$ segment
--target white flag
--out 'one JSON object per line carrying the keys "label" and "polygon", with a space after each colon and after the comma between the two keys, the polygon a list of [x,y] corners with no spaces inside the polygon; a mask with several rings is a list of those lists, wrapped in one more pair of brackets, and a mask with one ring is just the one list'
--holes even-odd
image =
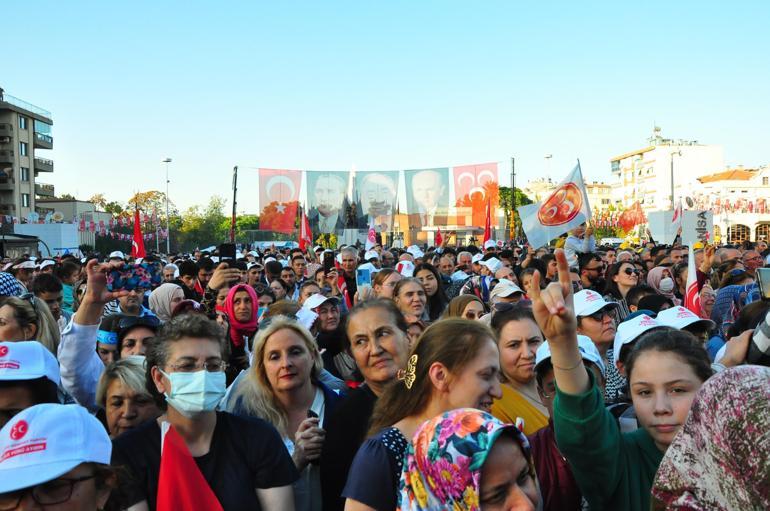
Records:
{"label": "white flag", "polygon": [[537,248],[547,245],[550,241],[589,220],[591,216],[591,212],[579,162],[576,166],[547,199],[540,203],[522,206],[517,209],[521,219],[522,225],[530,245]]}

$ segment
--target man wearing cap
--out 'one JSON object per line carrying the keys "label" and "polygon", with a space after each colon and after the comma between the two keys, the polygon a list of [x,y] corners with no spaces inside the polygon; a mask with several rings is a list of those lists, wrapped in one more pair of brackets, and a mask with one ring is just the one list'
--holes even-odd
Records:
{"label": "man wearing cap", "polygon": [[109,254],[108,259],[108,263],[111,267],[116,268],[120,267],[126,263],[126,258],[125,254],[121,251],[114,251]]}
{"label": "man wearing cap", "polygon": [[337,378],[347,381],[356,379],[356,367],[354,359],[345,351],[342,342],[345,338],[345,333],[340,320],[339,299],[333,296],[327,297],[321,294],[315,294],[305,300],[303,308],[313,312],[318,316],[313,326],[316,342],[321,351],[325,369]]}
{"label": "man wearing cap", "polygon": [[35,262],[28,260],[21,260],[11,267],[11,272],[23,287],[23,292],[27,292],[33,276],[36,266]]}
{"label": "man wearing cap", "polygon": [[606,368],[605,399],[609,401],[616,396],[618,392],[622,390],[623,380],[614,365],[608,362],[612,359],[612,345],[614,341],[616,332],[615,318],[613,313],[618,303],[604,301],[603,296],[592,290],[582,290],[574,295],[574,307],[577,320],[577,332],[590,338],[603,358]]}
{"label": "man wearing cap", "polygon": [[657,322],[664,326],[668,326],[673,328],[690,332],[704,345],[709,339],[710,332],[715,329],[716,325],[713,320],[701,318],[686,308],[681,306],[675,306],[659,312],[656,317]]}
{"label": "man wearing cap", "polygon": [[[553,422],[553,404],[556,393],[556,384],[549,345],[546,340],[537,350],[535,360],[535,373],[539,398],[549,412],[549,424],[529,437],[533,461],[538,477],[542,498],[542,510],[563,510],[568,511],[581,509],[582,496],[569,464],[559,450],[556,443]],[[604,362],[595,346],[589,338],[578,334],[578,345],[585,368],[592,372],[599,388],[603,388],[605,369]]]}
{"label": "man wearing cap", "polygon": [[112,445],[105,429],[99,421],[78,405],[40,404],[22,411],[0,431],[0,502],[10,505],[2,509],[65,509],[89,511],[103,509],[116,482],[116,475],[109,467],[112,450]]}
{"label": "man wearing cap", "polygon": [[60,382],[59,364],[53,354],[40,343],[36,341],[22,341],[18,342],[0,342],[0,428],[22,410],[40,403],[59,403],[58,390]]}
{"label": "man wearing cap", "polygon": [[519,302],[524,295],[523,290],[509,280],[500,280],[493,288],[489,295],[489,302],[491,306],[497,303],[508,303],[515,304]]}

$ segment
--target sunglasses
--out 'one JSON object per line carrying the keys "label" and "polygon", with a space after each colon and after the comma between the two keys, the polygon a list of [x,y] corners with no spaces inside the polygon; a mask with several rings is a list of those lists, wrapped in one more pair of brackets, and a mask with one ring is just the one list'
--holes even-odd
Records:
{"label": "sunglasses", "polygon": [[624,271],[625,274],[628,275],[636,274],[637,276],[641,274],[640,270],[636,269],[626,268]]}
{"label": "sunglasses", "polygon": [[606,309],[601,309],[598,311],[592,314],[585,316],[592,319],[596,321],[603,321],[604,317],[609,316],[611,316],[610,310],[605,308]]}

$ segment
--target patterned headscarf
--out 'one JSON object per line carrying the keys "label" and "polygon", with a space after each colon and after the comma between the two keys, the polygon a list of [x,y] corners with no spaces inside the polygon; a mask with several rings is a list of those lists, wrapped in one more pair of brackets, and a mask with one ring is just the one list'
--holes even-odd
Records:
{"label": "patterned headscarf", "polygon": [[23,294],[23,290],[19,282],[11,273],[5,272],[0,272],[0,296],[19,296]]}
{"label": "patterned headscarf", "polygon": [[770,405],[770,368],[746,365],[726,370],[711,378],[701,388],[694,399],[687,421],[668,449],[659,467],[652,492],[655,500],[655,509],[703,511],[708,510],[724,511],[739,510],[770,509]]}
{"label": "patterned headscarf", "polygon": [[512,424],[504,424],[486,412],[474,409],[457,409],[438,416],[422,425],[415,434],[406,454],[406,460],[399,485],[400,489],[400,511],[446,510],[459,511],[479,511],[481,469],[500,433],[507,432],[515,438],[521,447],[529,465],[531,476],[536,479],[528,442],[525,436]]}

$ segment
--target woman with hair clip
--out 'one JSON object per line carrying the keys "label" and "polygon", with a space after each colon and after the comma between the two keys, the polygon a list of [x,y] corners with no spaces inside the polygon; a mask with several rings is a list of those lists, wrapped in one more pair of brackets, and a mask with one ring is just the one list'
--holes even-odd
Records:
{"label": "woman with hair clip", "polygon": [[324,425],[341,397],[339,393],[332,390],[318,379],[323,366],[320,353],[309,331],[299,323],[285,316],[271,317],[259,332],[254,344],[253,364],[247,376],[237,381],[230,397],[222,406],[232,413],[260,418],[270,423],[279,431],[300,475],[299,480],[293,484],[295,507],[298,511],[322,510],[320,471],[319,462],[325,437]]}
{"label": "woman with hair clip", "polygon": [[438,320],[444,311],[449,301],[444,290],[442,281],[439,273],[436,267],[427,263],[416,264],[414,271],[414,276],[422,284],[425,291],[427,301],[426,306],[428,314],[428,320],[431,322]]}
{"label": "woman with hair clip", "polygon": [[46,303],[42,300],[37,298],[31,293],[26,293],[17,298],[8,296],[0,297],[0,341],[6,341],[11,342],[15,341],[34,340],[38,341],[56,356],[60,338],[59,328]]}
{"label": "woman with hair clip", "polygon": [[552,282],[542,293],[536,286],[533,298],[533,312],[542,331],[549,343],[556,384],[553,419],[557,442],[561,452],[569,461],[581,492],[592,509],[624,509],[634,511],[650,510],[650,492],[656,471],[666,450],[684,423],[696,392],[712,373],[710,362],[704,349],[691,333],[670,329],[657,329],[641,335],[625,364],[632,401],[641,427],[631,433],[621,433],[613,416],[605,407],[602,395],[592,374],[585,368],[578,345],[571,283],[568,277],[568,265],[563,251],[557,250],[559,282]]}
{"label": "woman with hair clip", "polygon": [[399,380],[389,385],[376,404],[370,429],[371,436],[360,448],[353,462],[343,494],[346,499],[345,511],[392,510],[397,506],[398,487],[405,451],[418,427],[424,422],[446,411],[458,408],[474,408],[489,411],[493,400],[501,396],[499,377],[499,354],[493,334],[486,326],[478,322],[459,319],[447,319],[433,324],[426,330],[413,350],[406,367]]}

